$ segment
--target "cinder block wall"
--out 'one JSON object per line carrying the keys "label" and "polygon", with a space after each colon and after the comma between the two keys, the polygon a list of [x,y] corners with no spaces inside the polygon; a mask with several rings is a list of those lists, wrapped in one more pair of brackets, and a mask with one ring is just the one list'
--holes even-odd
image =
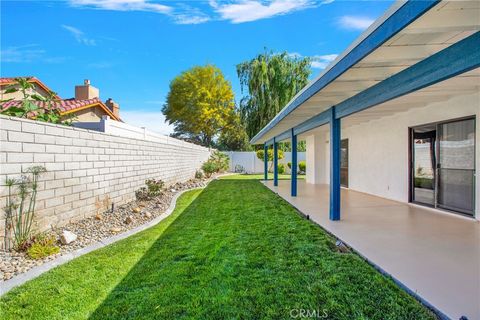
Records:
{"label": "cinder block wall", "polygon": [[151,178],[162,179],[167,185],[193,178],[196,172],[211,154],[209,149],[169,137],[159,137],[147,140],[122,137],[89,130],[22,119],[0,116],[0,184],[2,184],[0,196],[0,239],[3,243],[4,227],[4,210],[6,199],[6,188],[3,186],[7,177],[19,177],[29,167],[35,165],[45,166],[48,171],[40,179],[36,208],[38,230],[45,230],[52,226],[60,226],[72,220],[77,220],[95,214],[99,204],[107,197],[118,206],[135,198],[134,191],[143,186],[145,180]]}

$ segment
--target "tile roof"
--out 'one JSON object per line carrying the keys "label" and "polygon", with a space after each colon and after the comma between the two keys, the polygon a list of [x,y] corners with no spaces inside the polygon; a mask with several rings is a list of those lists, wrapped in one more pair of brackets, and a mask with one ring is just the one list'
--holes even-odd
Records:
{"label": "tile roof", "polygon": [[[35,77],[0,77],[0,86],[7,85],[15,84],[17,78],[23,78],[28,79],[28,82],[31,82],[36,84],[44,90],[48,92],[52,92],[52,90],[42,82],[42,81]],[[58,99],[61,99],[60,96],[56,95],[54,96]]]}
{"label": "tile roof", "polygon": [[[94,98],[92,99],[84,100],[68,99],[52,101],[52,106],[58,107],[61,111],[63,113],[69,112],[86,106],[98,104],[104,104],[99,98]],[[2,104],[0,107],[2,110],[7,109],[13,106],[17,106],[21,105],[22,101],[18,100],[12,100]],[[40,101],[31,101],[35,104],[41,108],[43,108],[47,106],[46,102]]]}
{"label": "tile roof", "polygon": [[[95,98],[82,100],[78,100],[74,98],[66,99],[62,99],[57,95],[56,100],[52,101],[52,106],[56,107],[60,109],[62,114],[71,113],[78,109],[82,109],[90,106],[92,107],[97,106],[103,109],[111,118],[115,120],[122,121],[119,117],[116,117],[113,113],[99,98]],[[0,110],[4,110],[9,108],[13,106],[18,106],[23,102],[19,100],[12,100],[1,104],[0,106]],[[16,77],[0,77],[0,86],[13,84],[16,83]],[[30,82],[36,83],[46,91],[52,91],[36,77],[21,77],[24,78],[28,78]],[[47,103],[40,101],[31,101],[35,104],[41,108],[47,107]]]}

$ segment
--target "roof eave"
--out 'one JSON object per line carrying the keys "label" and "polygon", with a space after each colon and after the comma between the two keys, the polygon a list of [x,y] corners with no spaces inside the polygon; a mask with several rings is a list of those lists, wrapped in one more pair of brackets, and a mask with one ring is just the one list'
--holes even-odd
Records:
{"label": "roof eave", "polygon": [[250,141],[251,144],[260,144],[264,142],[263,136],[276,126],[279,122],[299,106],[358,62],[422,15],[440,1],[436,0],[429,0],[427,1],[397,1],[387,10],[383,16],[378,19],[364,32],[315,79],[306,86],[263,128]]}

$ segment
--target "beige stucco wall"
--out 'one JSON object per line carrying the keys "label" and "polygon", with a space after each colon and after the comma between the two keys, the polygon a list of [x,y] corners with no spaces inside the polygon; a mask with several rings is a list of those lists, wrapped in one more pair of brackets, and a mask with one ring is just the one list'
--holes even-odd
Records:
{"label": "beige stucco wall", "polygon": [[100,121],[103,115],[107,115],[108,114],[101,109],[102,108],[96,107],[90,107],[92,108],[85,109],[74,113],[76,117],[75,121],[80,122],[96,122]]}
{"label": "beige stucco wall", "polygon": [[[0,100],[5,100],[10,99],[19,100],[23,99],[23,93],[19,91],[11,93],[5,93],[5,91],[9,88],[14,87],[18,89],[20,85],[1,85],[0,88]],[[29,94],[35,94],[35,93],[44,97],[48,97],[48,93],[43,89],[41,87],[34,83],[34,89],[28,89],[27,92]]]}

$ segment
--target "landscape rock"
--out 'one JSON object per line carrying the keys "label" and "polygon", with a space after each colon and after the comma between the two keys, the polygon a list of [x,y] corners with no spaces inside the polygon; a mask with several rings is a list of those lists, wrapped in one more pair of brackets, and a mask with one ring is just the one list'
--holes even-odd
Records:
{"label": "landscape rock", "polygon": [[140,213],[141,211],[142,210],[138,207],[134,208],[132,211],[135,213]]}
{"label": "landscape rock", "polygon": [[121,232],[122,229],[119,227],[112,227],[110,230],[111,232],[116,233]]}
{"label": "landscape rock", "polygon": [[127,216],[125,219],[125,224],[130,224],[134,222],[134,220],[132,216]]}
{"label": "landscape rock", "polygon": [[144,216],[148,219],[149,219],[153,216],[152,215],[151,213],[147,211],[147,212],[144,213]]}
{"label": "landscape rock", "polygon": [[72,232],[68,231],[69,230],[64,230],[60,236],[60,240],[63,245],[67,245],[73,242],[77,239],[77,235]]}

